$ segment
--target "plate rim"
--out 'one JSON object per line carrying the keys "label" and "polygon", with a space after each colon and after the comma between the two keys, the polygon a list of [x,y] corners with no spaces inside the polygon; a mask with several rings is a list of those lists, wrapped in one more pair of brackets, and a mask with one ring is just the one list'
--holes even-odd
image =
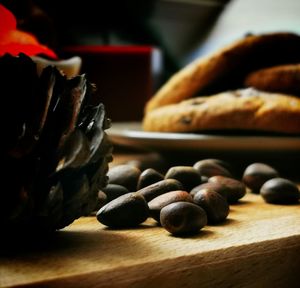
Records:
{"label": "plate rim", "polygon": [[300,151],[300,136],[295,136],[285,135],[281,136],[265,135],[223,135],[209,134],[187,133],[161,132],[157,132],[141,131],[141,122],[131,121],[133,122],[113,122],[111,128],[107,129],[107,133],[113,143],[122,146],[132,146],[136,148],[143,148],[158,151],[167,149],[174,150],[184,150],[188,149],[197,150],[212,150],[227,151],[234,150],[265,151],[269,150],[278,151]]}

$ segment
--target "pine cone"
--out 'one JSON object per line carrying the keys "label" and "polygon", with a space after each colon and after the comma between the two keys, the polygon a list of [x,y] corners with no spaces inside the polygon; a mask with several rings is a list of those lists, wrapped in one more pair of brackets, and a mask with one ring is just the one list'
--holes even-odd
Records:
{"label": "pine cone", "polygon": [[0,222],[6,231],[26,230],[37,231],[53,231],[65,227],[81,216],[89,215],[96,208],[98,191],[107,185],[108,162],[112,161],[112,146],[105,132],[110,127],[110,121],[106,116],[103,104],[97,102],[94,97],[95,87],[87,80],[85,75],[79,75],[73,78],[67,78],[59,71],[55,67],[47,66],[38,77],[36,65],[31,58],[23,54],[16,57],[7,54],[0,58],[0,70],[1,104],[0,123],[2,134],[2,142],[1,157],[3,165],[1,176],[2,187],[0,205]]}

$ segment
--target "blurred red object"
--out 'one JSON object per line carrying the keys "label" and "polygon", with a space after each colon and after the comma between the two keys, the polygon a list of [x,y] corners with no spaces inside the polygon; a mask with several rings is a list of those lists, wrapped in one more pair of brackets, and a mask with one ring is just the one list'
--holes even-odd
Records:
{"label": "blurred red object", "polygon": [[20,53],[23,53],[29,56],[38,55],[44,55],[57,60],[57,56],[54,51],[43,45],[39,43],[39,42],[35,36],[27,32],[22,31],[17,29],[17,24],[15,16],[6,8],[0,4],[0,17],[1,21],[0,30],[0,57],[6,53],[16,56]]}

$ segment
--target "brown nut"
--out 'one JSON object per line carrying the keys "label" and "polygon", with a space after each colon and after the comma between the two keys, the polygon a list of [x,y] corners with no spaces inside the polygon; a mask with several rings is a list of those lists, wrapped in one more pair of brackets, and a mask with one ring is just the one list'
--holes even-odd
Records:
{"label": "brown nut", "polygon": [[203,228],[207,223],[207,216],[205,211],[199,206],[193,203],[185,202],[176,202],[168,205],[162,208],[160,215],[160,222],[162,226],[170,233],[175,235],[194,234],[199,232],[199,230]]}
{"label": "brown nut", "polygon": [[106,194],[107,198],[107,203],[117,198],[122,195],[126,194],[130,192],[127,188],[121,185],[115,184],[109,184],[104,188],[101,190]]}
{"label": "brown nut", "polygon": [[202,159],[204,160],[197,161],[193,166],[200,174],[202,176],[207,176],[208,178],[213,176],[220,175],[228,177],[232,177],[232,175],[223,165],[229,166],[225,164],[223,164],[223,161],[216,159]]}
{"label": "brown nut", "polygon": [[99,210],[96,215],[98,221],[103,224],[109,227],[117,228],[128,227],[134,227],[142,223],[148,218],[149,214],[149,208],[147,203],[143,197],[139,194],[135,192],[131,192],[121,196],[115,199],[108,203]]}
{"label": "brown nut", "polygon": [[288,179],[277,177],[278,178],[273,178],[264,183],[260,190],[260,193],[264,200],[269,203],[278,204],[289,204],[298,203],[300,197],[300,193],[298,188],[296,184]]}
{"label": "brown nut", "polygon": [[160,212],[163,207],[167,205],[172,203],[181,201],[188,202],[193,202],[192,196],[187,192],[181,190],[177,190],[175,191],[168,192],[158,196],[150,201],[148,204],[150,211],[150,216],[158,222],[160,221]]}
{"label": "brown nut", "polygon": [[130,191],[136,191],[137,189],[137,182],[139,177],[141,173],[140,169],[131,165],[123,164],[122,165],[118,165],[111,168],[109,170],[107,174],[108,178],[108,184],[116,184],[121,185],[125,187]]}
{"label": "brown nut", "polygon": [[173,166],[166,172],[165,179],[175,179],[182,183],[184,191],[189,191],[194,187],[202,183],[201,180],[201,176],[198,171],[194,168],[190,166]]}
{"label": "brown nut", "polygon": [[227,188],[227,199],[228,203],[235,203],[240,199],[246,194],[246,187],[244,183],[238,180],[231,178],[223,176],[217,175],[219,176],[213,176],[208,179],[208,183],[217,183],[223,185]]}
{"label": "brown nut", "polygon": [[206,188],[199,190],[195,195],[193,199],[194,203],[198,205],[204,209],[207,215],[209,225],[210,224],[217,224],[223,222],[227,217],[229,213],[229,205],[226,199],[223,197],[218,193],[213,190]]}
{"label": "brown nut", "polygon": [[137,189],[139,190],[152,184],[162,180],[164,179],[164,175],[163,175],[154,169],[153,168],[149,168],[147,169],[146,169],[140,174],[137,185]]}
{"label": "brown nut", "polygon": [[208,189],[213,190],[218,193],[223,197],[226,199],[227,199],[227,195],[228,189],[224,184],[215,182],[207,182],[202,184],[201,184],[193,188],[190,192],[191,196],[194,197],[196,193],[200,190],[204,189]]}
{"label": "brown nut", "polygon": [[277,177],[279,177],[279,173],[272,167],[266,164],[262,163],[253,163],[249,165],[248,165],[245,170],[242,177],[242,180],[249,189],[254,193],[259,193],[260,189],[265,182],[270,179]]}
{"label": "brown nut", "polygon": [[102,207],[109,201],[107,201],[107,197],[106,195],[103,191],[99,190],[98,193],[95,207],[94,211],[97,211]]}
{"label": "brown nut", "polygon": [[165,179],[160,181],[143,188],[137,191],[137,193],[141,194],[146,200],[148,202],[155,198],[156,197],[167,192],[178,190],[183,190],[182,184],[178,181],[174,179]]}

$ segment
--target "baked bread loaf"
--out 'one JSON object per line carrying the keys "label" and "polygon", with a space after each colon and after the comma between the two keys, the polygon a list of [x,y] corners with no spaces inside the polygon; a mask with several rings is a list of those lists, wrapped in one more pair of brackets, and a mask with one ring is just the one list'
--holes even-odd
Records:
{"label": "baked bread loaf", "polygon": [[292,33],[286,33],[281,32],[258,35],[250,35],[227,46],[207,56],[197,59],[185,67],[170,78],[146,104],[145,113],[165,105],[176,103],[196,95],[208,95],[232,89],[237,89],[243,87],[244,80],[247,74],[251,72],[259,69],[277,65],[286,64],[300,63],[300,36]]}
{"label": "baked bread loaf", "polygon": [[143,119],[143,130],[148,131],[175,132],[190,132],[221,131],[226,133],[230,130],[257,131],[263,131],[285,133],[300,133],[300,98],[288,95],[262,92],[254,89],[249,88],[220,93],[212,96],[192,98],[176,104],[167,105],[148,112]]}
{"label": "baked bread loaf", "polygon": [[276,92],[295,95],[300,96],[300,64],[291,64],[289,65],[281,65],[273,67],[258,70],[251,73],[246,77],[244,82],[245,86],[257,88],[257,89],[270,92]]}

